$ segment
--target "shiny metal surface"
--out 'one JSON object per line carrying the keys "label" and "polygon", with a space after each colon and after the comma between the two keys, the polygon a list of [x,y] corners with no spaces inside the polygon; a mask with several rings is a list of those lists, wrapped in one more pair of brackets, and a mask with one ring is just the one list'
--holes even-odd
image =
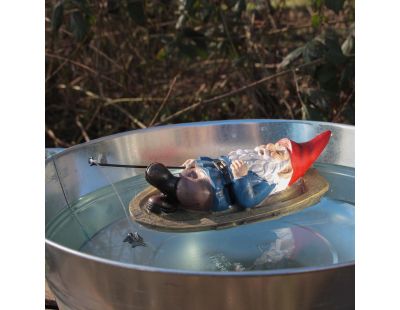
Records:
{"label": "shiny metal surface", "polygon": [[[263,309],[354,309],[354,263],[344,264],[321,268],[297,268],[284,270],[232,273],[188,272],[125,264],[84,254],[50,240],[46,240],[46,278],[62,309]],[[202,155],[217,156],[237,147],[248,147],[285,137],[301,142],[326,129],[332,130],[333,134],[330,144],[318,161],[322,162],[354,167],[354,127],[328,123],[297,121],[245,120],[187,124],[132,131],[96,140],[70,148],[46,160],[46,225],[58,214],[73,204],[82,196],[107,185],[108,181],[99,172],[88,165],[88,158],[92,156],[97,159],[104,158],[109,162],[125,164],[147,164],[153,161],[160,161],[169,165],[180,165],[185,159]],[[108,171],[111,181],[119,181],[143,173],[143,169],[118,168]],[[89,237],[80,228],[79,218],[75,218],[77,230],[77,245]]]}

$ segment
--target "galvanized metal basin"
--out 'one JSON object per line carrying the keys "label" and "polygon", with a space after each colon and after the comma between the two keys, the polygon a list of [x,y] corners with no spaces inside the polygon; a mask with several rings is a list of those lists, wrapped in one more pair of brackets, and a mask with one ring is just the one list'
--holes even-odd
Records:
{"label": "galvanized metal basin", "polygon": [[[63,309],[350,309],[354,308],[354,261],[321,267],[308,267],[262,271],[234,272],[198,272],[166,269],[118,262],[89,255],[76,250],[89,236],[81,229],[79,219],[71,218],[71,224],[76,226],[73,237],[60,236],[46,240],[46,279],[57,298],[59,306]],[[334,133],[331,141],[319,162],[354,167],[354,127],[328,123],[298,121],[246,120],[197,123],[160,127],[143,130],[138,130],[99,139],[70,148],[46,160],[46,225],[85,195],[108,185],[108,181],[117,182],[144,172],[140,169],[111,169],[108,175],[110,180],[88,165],[88,156],[105,157],[108,162],[145,164],[156,161],[171,165],[179,165],[186,159],[203,155],[216,156],[226,153],[239,146],[244,148],[287,137],[299,142],[305,141],[324,130],[329,129]],[[109,224],[105,222],[98,225],[105,226]]]}

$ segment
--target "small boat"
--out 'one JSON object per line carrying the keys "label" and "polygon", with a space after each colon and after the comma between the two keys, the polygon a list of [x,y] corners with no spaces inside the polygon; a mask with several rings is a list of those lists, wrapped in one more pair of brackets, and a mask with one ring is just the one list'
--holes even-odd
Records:
{"label": "small boat", "polygon": [[282,191],[267,197],[263,202],[253,208],[245,209],[240,209],[233,205],[229,210],[217,212],[205,212],[188,210],[184,209],[178,205],[176,211],[171,213],[166,213],[162,212],[159,214],[148,212],[145,207],[146,203],[151,196],[160,193],[156,188],[149,186],[133,198],[129,205],[129,209],[132,219],[141,224],[150,228],[162,231],[188,232],[195,231],[213,230],[229,228],[248,223],[258,221],[275,219],[298,211],[317,203],[321,198],[329,189],[329,184],[325,178],[321,176],[315,168],[310,168],[305,175],[286,189]]}

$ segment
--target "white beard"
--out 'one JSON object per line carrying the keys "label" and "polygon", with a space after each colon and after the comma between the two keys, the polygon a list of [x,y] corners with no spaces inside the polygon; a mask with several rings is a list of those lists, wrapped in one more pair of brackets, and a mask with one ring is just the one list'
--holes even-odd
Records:
{"label": "white beard", "polygon": [[283,170],[290,164],[290,160],[285,160],[283,161],[272,158],[268,154],[260,155],[257,153],[258,148],[254,149],[239,149],[235,151],[231,151],[228,156],[231,161],[236,160],[240,160],[244,162],[247,166],[250,169],[248,170],[253,172],[270,184],[277,184],[271,193],[272,194],[283,190],[289,185],[290,178],[284,178],[277,175]]}

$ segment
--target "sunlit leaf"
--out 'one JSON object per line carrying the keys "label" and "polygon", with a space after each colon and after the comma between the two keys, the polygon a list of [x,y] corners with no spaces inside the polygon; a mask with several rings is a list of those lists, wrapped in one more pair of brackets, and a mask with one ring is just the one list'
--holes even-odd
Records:
{"label": "sunlit leaf", "polygon": [[160,60],[164,60],[166,57],[167,53],[165,48],[161,48],[158,52],[156,56],[157,59]]}
{"label": "sunlit leaf", "polygon": [[349,35],[344,42],[341,47],[341,49],[344,55],[348,56],[354,54],[355,44],[355,39],[353,35]]}
{"label": "sunlit leaf", "polygon": [[181,29],[183,26],[186,19],[186,14],[181,14],[178,19],[175,26],[176,29]]}
{"label": "sunlit leaf", "polygon": [[301,111],[301,118],[302,120],[306,120],[310,119],[310,117],[308,109],[306,105],[304,104],[302,104]]}
{"label": "sunlit leaf", "polygon": [[321,18],[319,14],[316,14],[312,15],[311,19],[311,23],[314,28],[316,28],[320,26],[321,22]]}
{"label": "sunlit leaf", "polygon": [[249,11],[253,11],[257,9],[256,4],[251,2],[248,2],[246,6],[246,10]]}
{"label": "sunlit leaf", "polygon": [[304,47],[299,47],[288,54],[282,61],[279,65],[279,67],[284,68],[291,64],[292,63],[296,60],[302,55],[304,51]]}
{"label": "sunlit leaf", "polygon": [[233,6],[233,11],[237,13],[238,14],[242,14],[240,13],[246,9],[246,1],[244,0],[237,0],[237,1],[234,7]]}

